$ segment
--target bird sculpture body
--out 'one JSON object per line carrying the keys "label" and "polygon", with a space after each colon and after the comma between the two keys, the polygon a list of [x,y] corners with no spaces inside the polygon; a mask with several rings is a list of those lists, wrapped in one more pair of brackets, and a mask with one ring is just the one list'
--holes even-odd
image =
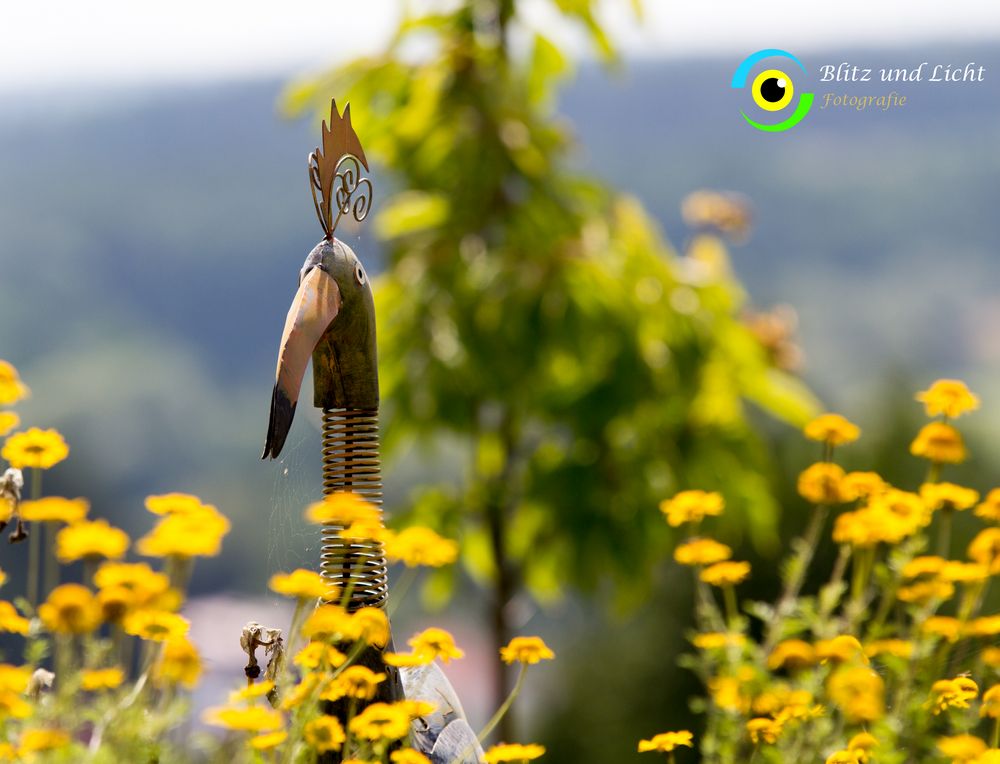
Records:
{"label": "bird sculpture body", "polygon": [[[308,157],[314,204],[326,236],[308,255],[300,273],[299,286],[288,313],[280,344],[263,458],[278,458],[291,427],[308,361],[313,363],[314,405],[323,411],[323,490],[326,495],[340,491],[354,492],[381,509],[382,493],[378,420],[379,396],[374,302],[367,273],[352,249],[333,236],[340,217],[349,214],[362,221],[370,207],[372,186],[360,171],[369,167],[359,140],[351,124],[349,105],[341,115],[333,102],[329,122],[323,124],[322,147]],[[433,704],[436,710],[412,722],[411,743],[435,764],[478,764],[484,755],[452,687],[437,665],[398,669],[385,665],[380,648],[369,647],[357,661],[386,675],[375,701],[422,700]],[[330,525],[323,528],[322,572],[332,586],[349,593],[348,608],[385,607],[388,597],[387,564],[380,541],[343,539],[340,526]],[[347,708],[334,706],[331,712],[343,715]]]}

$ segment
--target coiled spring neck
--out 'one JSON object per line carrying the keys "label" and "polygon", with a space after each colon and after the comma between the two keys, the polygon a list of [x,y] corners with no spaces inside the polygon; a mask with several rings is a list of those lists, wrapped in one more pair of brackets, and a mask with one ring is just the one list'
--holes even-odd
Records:
{"label": "coiled spring neck", "polygon": [[[350,491],[361,496],[381,510],[382,502],[382,488],[377,409],[323,409],[322,428],[323,491],[325,496],[339,491]],[[328,524],[323,526],[321,563],[324,576],[342,592],[350,592],[347,609],[353,611],[365,606],[384,607],[388,597],[388,580],[386,560],[381,542],[370,540],[346,540],[339,535],[344,526]]]}

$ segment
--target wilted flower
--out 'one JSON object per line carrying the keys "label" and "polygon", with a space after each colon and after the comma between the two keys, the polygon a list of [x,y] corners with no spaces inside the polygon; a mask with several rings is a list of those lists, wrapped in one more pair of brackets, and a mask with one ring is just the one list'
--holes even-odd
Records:
{"label": "wilted flower", "polygon": [[810,439],[826,443],[831,446],[847,444],[857,440],[860,435],[860,428],[839,414],[828,413],[820,416],[808,423],[804,429],[805,436]]}
{"label": "wilted flower", "polygon": [[9,462],[11,466],[20,469],[32,468],[49,469],[67,458],[69,451],[68,446],[60,433],[53,429],[44,430],[37,428],[32,429],[9,436],[0,452],[0,456]]}
{"label": "wilted flower", "polygon": [[915,396],[916,400],[924,403],[927,415],[931,417],[942,415],[949,418],[954,418],[979,407],[979,398],[968,389],[964,382],[958,380],[942,379],[934,382],[928,390],[922,391]]}
{"label": "wilted flower", "polygon": [[123,531],[110,525],[106,520],[99,519],[94,521],[82,521],[63,528],[56,534],[56,554],[60,561],[67,563],[82,559],[118,559],[125,555],[129,545],[128,535]]}
{"label": "wilted flower", "polygon": [[520,636],[512,638],[507,646],[500,648],[500,656],[504,663],[511,664],[518,662],[525,664],[535,664],[542,660],[555,659],[555,654],[544,642],[539,636]]}

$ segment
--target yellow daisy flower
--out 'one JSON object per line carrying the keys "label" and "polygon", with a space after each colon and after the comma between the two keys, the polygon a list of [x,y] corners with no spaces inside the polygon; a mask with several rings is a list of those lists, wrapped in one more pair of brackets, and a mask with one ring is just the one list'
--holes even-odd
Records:
{"label": "yellow daisy flower", "polygon": [[440,659],[445,663],[449,663],[453,659],[460,659],[464,656],[464,652],[456,646],[453,635],[443,629],[431,627],[413,636],[408,642],[413,649],[415,653],[428,655]]}
{"label": "yellow daisy flower", "polygon": [[16,433],[8,437],[0,453],[3,459],[9,462],[12,467],[20,469],[32,468],[49,469],[68,457],[69,448],[61,434],[53,429],[44,430],[37,428],[31,428],[26,431]]}
{"label": "yellow daisy flower", "polygon": [[518,762],[529,761],[540,758],[544,754],[546,749],[542,746],[537,744],[496,744],[485,752],[485,764],[500,764],[504,762]]}
{"label": "yellow daisy flower", "polygon": [[217,555],[221,549],[221,540],[230,531],[230,522],[212,505],[205,505],[199,509],[188,512],[169,514],[163,517],[151,532],[137,542],[137,550],[142,556],[157,557],[175,557],[186,558],[200,556],[209,557]]}
{"label": "yellow daisy flower", "polygon": [[929,389],[916,394],[916,400],[923,403],[928,417],[943,415],[949,418],[954,418],[979,407],[979,398],[968,389],[964,382],[958,380],[942,379],[934,382]]}
{"label": "yellow daisy flower", "polygon": [[839,414],[828,413],[820,416],[808,423],[804,429],[804,433],[807,438],[834,446],[847,444],[857,440],[860,435],[860,428]]}
{"label": "yellow daisy flower", "polygon": [[86,587],[76,584],[64,584],[53,589],[46,601],[39,606],[38,615],[45,627],[51,632],[69,634],[83,634],[92,631],[100,624],[101,612],[94,595]]}
{"label": "yellow daisy flower", "polygon": [[190,627],[189,620],[175,613],[165,611],[149,610],[140,610],[126,615],[123,621],[123,628],[126,633],[148,641],[163,642],[186,636]]}
{"label": "yellow daisy flower", "polygon": [[702,570],[699,577],[704,582],[710,585],[720,587],[737,585],[745,580],[750,575],[751,569],[749,562],[726,561],[715,564]]}
{"label": "yellow daisy flower", "polygon": [[500,648],[500,656],[504,663],[511,664],[518,662],[525,664],[535,664],[543,660],[555,659],[555,654],[544,642],[539,636],[520,636],[514,638],[504,647]]}
{"label": "yellow daisy flower", "polygon": [[674,560],[680,564],[691,566],[699,566],[710,565],[727,560],[732,556],[732,550],[726,545],[709,538],[697,538],[686,542],[677,547],[674,552]]}
{"label": "yellow daisy flower", "polygon": [[297,569],[290,573],[278,573],[272,576],[269,582],[269,586],[272,590],[281,595],[301,599],[320,599],[330,592],[333,587],[321,574],[304,569]]}
{"label": "yellow daisy flower", "polygon": [[20,425],[20,418],[15,412],[0,411],[0,436],[6,435]]}
{"label": "yellow daisy flower", "polygon": [[965,460],[967,453],[962,436],[955,428],[948,424],[941,422],[932,422],[922,427],[910,447],[911,453],[915,456],[924,458],[932,462],[954,464],[960,463]]}
{"label": "yellow daisy flower", "polygon": [[693,747],[693,734],[687,730],[682,730],[660,733],[649,739],[640,740],[638,747],[638,752],[654,752],[669,753],[680,747]]}
{"label": "yellow daisy flower", "polygon": [[19,507],[20,514],[23,520],[33,522],[60,522],[71,524],[83,521],[89,511],[90,503],[84,498],[69,499],[60,497],[45,497],[37,500],[28,500],[21,503]]}
{"label": "yellow daisy flower", "polygon": [[231,730],[256,733],[280,729],[283,724],[283,717],[280,712],[260,705],[241,707],[217,707],[207,709],[202,716],[203,720],[210,725],[223,727]]}
{"label": "yellow daisy flower", "polygon": [[697,490],[689,490],[678,493],[672,498],[661,502],[659,506],[660,511],[665,515],[668,523],[672,527],[678,527],[686,523],[697,523],[707,516],[716,516],[722,514],[724,507],[724,501],[719,493]]}
{"label": "yellow daisy flower", "polygon": [[119,667],[113,667],[104,669],[86,670],[81,672],[81,688],[85,691],[89,691],[93,692],[103,690],[110,690],[118,687],[124,682],[125,676],[124,671]]}
{"label": "yellow daisy flower", "polygon": [[0,631],[25,635],[27,634],[30,626],[30,621],[22,616],[18,612],[12,603],[5,601],[0,601]]}
{"label": "yellow daisy flower", "polygon": [[349,728],[352,734],[364,740],[373,741],[387,740],[388,741],[399,740],[409,735],[410,725],[410,718],[408,712],[398,704],[372,703],[350,721]]}
{"label": "yellow daisy flower", "polygon": [[7,361],[0,359],[0,405],[5,406],[12,405],[25,398],[30,394],[29,389],[21,381],[15,367]]}
{"label": "yellow daisy flower", "polygon": [[61,562],[67,563],[82,559],[118,559],[124,556],[130,542],[127,534],[120,529],[113,527],[104,518],[93,521],[82,521],[61,529],[56,536],[56,555]]}
{"label": "yellow daisy flower", "polygon": [[444,538],[429,528],[418,526],[414,526],[405,529],[396,534],[387,534],[384,539],[385,553],[389,562],[401,562],[408,567],[424,566],[439,567],[453,563],[458,557],[458,543]]}

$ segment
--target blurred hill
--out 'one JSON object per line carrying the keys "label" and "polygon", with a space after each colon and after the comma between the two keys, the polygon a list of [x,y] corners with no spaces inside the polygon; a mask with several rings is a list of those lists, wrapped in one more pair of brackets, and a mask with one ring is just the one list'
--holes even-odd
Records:
{"label": "blurred hill", "polygon": [[[149,491],[176,489],[201,492],[238,520],[226,554],[198,577],[200,587],[255,588],[269,571],[315,549],[295,518],[319,482],[315,428],[298,423],[283,464],[258,463],[276,348],[301,261],[319,237],[306,182],[305,157],[316,141],[315,125],[283,121],[274,111],[282,80],[258,83],[0,98],[0,355],[19,365],[36,394],[22,410],[26,421],[63,428],[75,456],[53,476],[52,490],[90,495],[97,508],[136,532],[146,527],[139,499]],[[573,123],[582,164],[643,199],[678,246],[687,236],[677,212],[684,195],[703,186],[748,194],[757,209],[752,240],[734,250],[734,265],[758,304],[791,303],[799,312],[809,381],[835,405],[858,400],[861,392],[876,390],[890,369],[920,376],[968,374],[993,411],[1000,411],[1000,340],[992,328],[1000,314],[1000,184],[1000,92],[990,73],[1000,71],[996,48],[837,52],[805,61],[810,68],[843,59],[867,66],[976,61],[987,67],[986,83],[897,85],[910,98],[907,107],[891,112],[820,111],[817,105],[804,123],[786,134],[764,134],[748,128],[737,113],[748,96],[727,86],[735,61],[631,62],[618,74],[585,66],[565,91],[560,108]],[[340,233],[377,270],[377,245],[371,232],[346,229]],[[813,76],[799,90],[881,93],[892,87],[818,83]],[[405,464],[390,475],[390,500],[408,485],[412,471]],[[221,581],[222,569],[240,572]]]}

